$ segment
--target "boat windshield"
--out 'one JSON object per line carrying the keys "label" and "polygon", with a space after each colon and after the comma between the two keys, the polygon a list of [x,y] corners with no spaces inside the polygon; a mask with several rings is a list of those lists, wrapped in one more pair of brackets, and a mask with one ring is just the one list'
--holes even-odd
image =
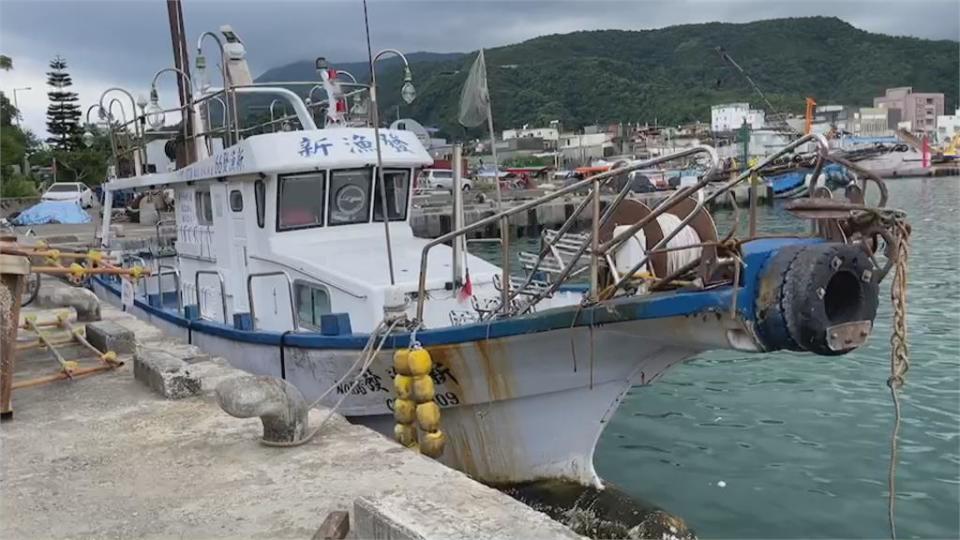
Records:
{"label": "boat windshield", "polygon": [[[383,219],[379,180],[373,168],[330,170],[328,184],[325,173],[311,173],[280,176],[279,184],[277,230],[282,231],[318,227],[368,223],[372,220],[381,223]],[[407,216],[411,171],[407,169],[384,169],[384,183],[386,187],[387,213],[390,221],[404,221]],[[324,221],[324,211],[329,212]]]}
{"label": "boat windshield", "polygon": [[324,209],[325,173],[315,173],[285,176],[281,176],[279,184],[277,229],[282,231],[324,226]]}
{"label": "boat windshield", "polygon": [[330,176],[329,205],[330,210],[329,225],[333,226],[347,224],[364,223],[369,221],[370,191],[373,170],[370,168],[332,171]]}
{"label": "boat windshield", "polygon": [[[386,188],[388,215],[390,221],[402,221],[406,219],[408,197],[410,184],[410,171],[401,169],[384,169],[384,183]],[[374,197],[374,221],[383,221],[383,216],[379,180],[376,186]]]}

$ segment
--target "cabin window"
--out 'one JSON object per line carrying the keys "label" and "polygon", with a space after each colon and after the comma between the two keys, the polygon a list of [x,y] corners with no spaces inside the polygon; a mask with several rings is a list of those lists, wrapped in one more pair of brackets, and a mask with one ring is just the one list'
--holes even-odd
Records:
{"label": "cabin window", "polygon": [[213,223],[213,212],[211,200],[211,195],[209,190],[197,190],[195,193],[195,206],[198,223],[202,225],[209,225]]}
{"label": "cabin window", "polygon": [[329,226],[369,222],[370,190],[373,168],[365,168],[363,169],[341,170],[331,172],[329,191]]}
{"label": "cabin window", "polygon": [[230,192],[229,199],[230,207],[233,212],[241,212],[243,209],[243,201],[241,192],[238,190],[233,190]]}
{"label": "cabin window", "polygon": [[279,180],[278,199],[277,229],[281,231],[319,227],[324,225],[325,179],[325,173],[313,173],[296,175],[281,176]]}
{"label": "cabin window", "polygon": [[262,180],[256,180],[254,184],[254,190],[256,209],[257,224],[259,228],[264,228],[265,224],[265,202],[266,194],[265,185]]}
{"label": "cabin window", "polygon": [[322,315],[331,313],[330,299],[329,294],[326,288],[310,284],[298,282],[295,285],[295,291],[298,322],[299,326],[304,327],[319,329],[321,325],[321,317]]}
{"label": "cabin window", "polygon": [[[410,181],[410,170],[384,169],[383,175],[386,188],[388,216],[390,221],[402,221],[406,219],[408,196]],[[379,179],[377,179],[374,197],[374,221],[383,221]]]}

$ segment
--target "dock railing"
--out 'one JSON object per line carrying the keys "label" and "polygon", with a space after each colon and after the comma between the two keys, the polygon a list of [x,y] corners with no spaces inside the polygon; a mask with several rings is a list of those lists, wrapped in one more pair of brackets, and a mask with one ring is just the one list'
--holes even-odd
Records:
{"label": "dock railing", "polygon": [[[568,279],[580,260],[587,254],[590,258],[590,281],[588,302],[600,301],[598,278],[600,262],[649,223],[692,195],[697,195],[696,206],[679,225],[649,250],[631,270],[622,274],[604,293],[608,298],[624,288],[654,252],[660,251],[712,201],[722,196],[766,167],[781,156],[805,144],[814,143],[817,148],[818,157],[813,173],[812,188],[816,186],[817,179],[828,156],[829,148],[825,138],[818,134],[809,134],[794,141],[705,196],[702,192],[721,162],[714,148],[700,145],[648,160],[638,161],[582,180],[533,200],[482,219],[427,242],[422,251],[417,299],[416,318],[422,322],[426,295],[427,264],[430,249],[495,223],[500,224],[501,260],[501,299],[499,308],[491,313],[493,317],[509,315],[515,298],[535,277],[537,269],[549,252],[552,246],[574,227],[580,215],[590,206],[590,230],[576,251],[548,288],[530,295],[528,300],[517,311],[523,312],[554,292]],[[628,179],[607,208],[601,213],[600,190],[618,176],[671,161],[690,157],[704,153],[711,163],[697,183],[680,188],[654,208],[649,214],[603,243],[599,239],[600,228],[612,217],[614,212],[631,191],[631,183]],[[537,260],[522,286],[514,289],[510,287],[509,229],[507,225],[510,217],[588,187],[588,195],[561,226],[552,240],[545,239]],[[751,219],[755,219],[756,205],[750,205]]]}

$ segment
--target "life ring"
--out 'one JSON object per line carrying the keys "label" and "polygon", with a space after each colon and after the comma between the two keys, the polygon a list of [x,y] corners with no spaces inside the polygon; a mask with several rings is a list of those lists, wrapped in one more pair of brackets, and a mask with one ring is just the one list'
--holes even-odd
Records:
{"label": "life ring", "polygon": [[879,293],[876,269],[865,250],[858,246],[833,243],[786,247],[771,258],[763,269],[756,304],[757,317],[756,330],[767,350],[786,349],[796,351],[807,351],[822,355],[843,355],[857,347],[862,340],[851,346],[831,346],[828,333],[839,325],[863,321],[873,322],[877,312]]}

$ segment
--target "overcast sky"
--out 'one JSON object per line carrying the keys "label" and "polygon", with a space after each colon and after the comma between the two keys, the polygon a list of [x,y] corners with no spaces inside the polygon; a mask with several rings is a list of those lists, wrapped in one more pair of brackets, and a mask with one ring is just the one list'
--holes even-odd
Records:
{"label": "overcast sky", "polygon": [[[641,0],[610,2],[583,0],[541,1],[443,0],[426,1],[370,0],[368,5],[374,50],[391,46],[406,51],[454,52],[509,44],[541,35],[587,29],[648,29],[678,24],[717,21],[740,22],[778,17],[824,15],[836,16],[870,32],[938,39],[960,39],[960,2],[956,0]],[[17,92],[26,127],[45,137],[46,79],[47,61],[58,53],[65,57],[84,110],[98,99],[103,89],[119,85],[137,94],[146,93],[154,71],[172,64],[165,0],[0,0],[0,52],[13,58],[15,70],[0,74],[0,87],[9,96],[14,87],[33,87],[30,91]],[[184,0],[183,13],[192,58],[196,38],[203,30],[215,30],[222,24],[231,24],[247,45],[249,63],[255,76],[272,67],[302,59],[324,56],[336,62],[365,59],[366,45],[363,36],[363,10],[361,1]],[[173,105],[175,79],[171,76],[161,84],[161,102]],[[208,52],[211,65],[215,64],[213,50]]]}

